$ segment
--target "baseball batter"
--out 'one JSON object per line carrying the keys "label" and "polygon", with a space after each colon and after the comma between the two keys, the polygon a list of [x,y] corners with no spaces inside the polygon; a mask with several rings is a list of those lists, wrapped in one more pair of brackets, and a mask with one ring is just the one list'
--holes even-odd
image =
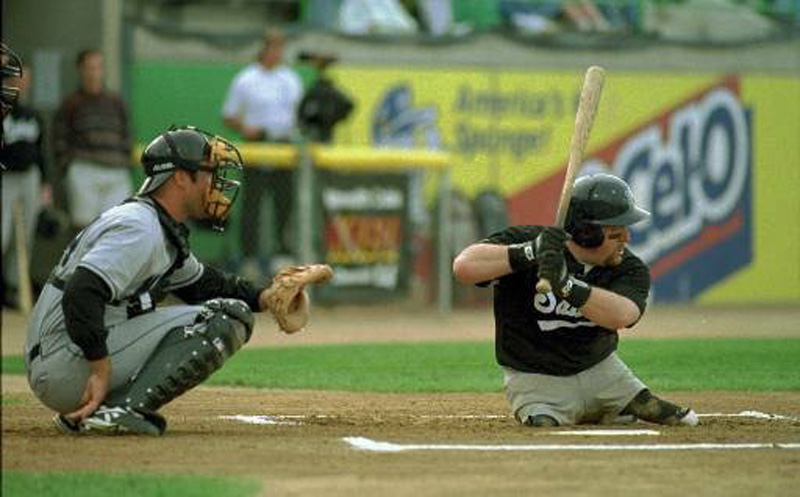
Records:
{"label": "baseball batter", "polygon": [[[618,331],[635,325],[645,311],[650,285],[649,270],[643,262],[625,247],[629,239],[628,226],[647,219],[650,214],[638,207],[627,184],[619,178],[606,174],[581,177],[576,181],[564,229],[538,226],[512,226],[464,249],[454,261],[454,273],[459,282],[480,285],[493,284],[496,331],[496,358],[504,373],[504,389],[514,417],[525,426],[556,426],[588,423],[609,424],[627,417],[668,425],[697,425],[697,416],[693,411],[658,398],[617,356]],[[549,294],[536,294],[538,278],[546,278],[554,288]]]}
{"label": "baseball batter", "polygon": [[[29,383],[37,398],[56,412],[55,425],[67,434],[95,431],[114,433],[123,431],[156,435],[163,434],[167,422],[156,412],[160,407],[206,379],[250,339],[254,323],[253,312],[270,309],[270,290],[203,264],[190,251],[185,221],[207,219],[220,231],[236,197],[243,164],[239,152],[230,142],[192,127],[173,128],[154,139],[143,152],[142,161],[147,176],[137,195],[103,213],[71,242],[51,274],[32,313],[27,332],[25,362]],[[170,293],[188,304],[156,308],[156,304]],[[301,319],[294,332],[306,323]]]}

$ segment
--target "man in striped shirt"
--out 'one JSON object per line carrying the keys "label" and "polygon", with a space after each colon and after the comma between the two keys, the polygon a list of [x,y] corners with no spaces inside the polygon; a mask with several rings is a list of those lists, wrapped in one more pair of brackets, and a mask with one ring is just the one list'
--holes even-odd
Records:
{"label": "man in striped shirt", "polygon": [[90,224],[100,213],[124,200],[132,194],[132,184],[129,170],[131,150],[131,140],[125,103],[119,95],[105,90],[103,55],[98,49],[88,49],[80,52],[76,61],[80,77],[80,86],[75,92],[65,98],[56,115],[54,123],[54,147],[56,172],[64,177],[70,215],[75,227],[82,228]]}

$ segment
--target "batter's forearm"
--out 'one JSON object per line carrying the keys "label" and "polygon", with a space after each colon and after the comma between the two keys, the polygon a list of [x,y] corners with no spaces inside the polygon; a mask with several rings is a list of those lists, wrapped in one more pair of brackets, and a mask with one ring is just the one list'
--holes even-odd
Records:
{"label": "batter's forearm", "polygon": [[630,326],[639,319],[641,312],[634,302],[625,297],[605,289],[592,286],[588,301],[580,309],[582,314],[593,322],[603,327],[616,330]]}
{"label": "batter's forearm", "polygon": [[458,282],[465,284],[474,284],[493,280],[511,273],[512,269],[509,260],[508,246],[500,245],[479,243],[468,246],[455,259],[453,265],[453,273]]}

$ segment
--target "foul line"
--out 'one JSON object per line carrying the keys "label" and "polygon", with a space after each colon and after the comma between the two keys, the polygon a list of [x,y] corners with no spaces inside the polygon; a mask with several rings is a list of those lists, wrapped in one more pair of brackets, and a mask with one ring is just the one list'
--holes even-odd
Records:
{"label": "foul line", "polygon": [[[303,425],[306,419],[322,419],[334,417],[329,415],[283,415],[279,414],[257,415],[249,415],[239,414],[237,415],[223,415],[218,418],[223,419],[258,425]],[[719,418],[730,417],[749,418],[773,421],[788,421],[799,422],[800,418],[796,417],[750,410],[745,410],[738,413],[706,413],[696,414],[701,418]],[[419,419],[478,420],[512,419],[509,415],[475,414],[462,414],[460,415],[419,415]],[[597,435],[623,435],[641,434],[654,435],[658,433],[644,433],[648,430],[639,430],[641,433],[621,433],[622,430],[613,430],[615,433],[606,433],[601,430],[594,430],[597,434],[589,430],[578,430],[581,432],[554,432],[560,434]]]}
{"label": "foul line", "polygon": [[741,450],[764,449],[800,449],[800,443],[695,443],[673,444],[626,444],[622,445],[602,444],[581,444],[559,445],[549,444],[519,445],[441,444],[401,444],[389,442],[372,440],[364,437],[343,437],[342,440],[351,445],[354,449],[377,452],[397,452],[427,450],[452,451],[570,451],[582,450],[597,451],[650,451],[685,450]]}

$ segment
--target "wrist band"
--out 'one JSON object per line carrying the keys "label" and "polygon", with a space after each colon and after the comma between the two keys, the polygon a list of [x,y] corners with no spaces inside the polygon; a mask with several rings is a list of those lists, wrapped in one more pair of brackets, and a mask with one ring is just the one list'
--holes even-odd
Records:
{"label": "wrist band", "polygon": [[591,286],[586,283],[571,276],[568,279],[563,298],[571,305],[577,308],[581,308],[589,299],[591,291]]}
{"label": "wrist band", "polygon": [[532,241],[521,243],[508,246],[508,258],[510,266],[513,272],[529,269],[536,264],[535,257],[535,252]]}

